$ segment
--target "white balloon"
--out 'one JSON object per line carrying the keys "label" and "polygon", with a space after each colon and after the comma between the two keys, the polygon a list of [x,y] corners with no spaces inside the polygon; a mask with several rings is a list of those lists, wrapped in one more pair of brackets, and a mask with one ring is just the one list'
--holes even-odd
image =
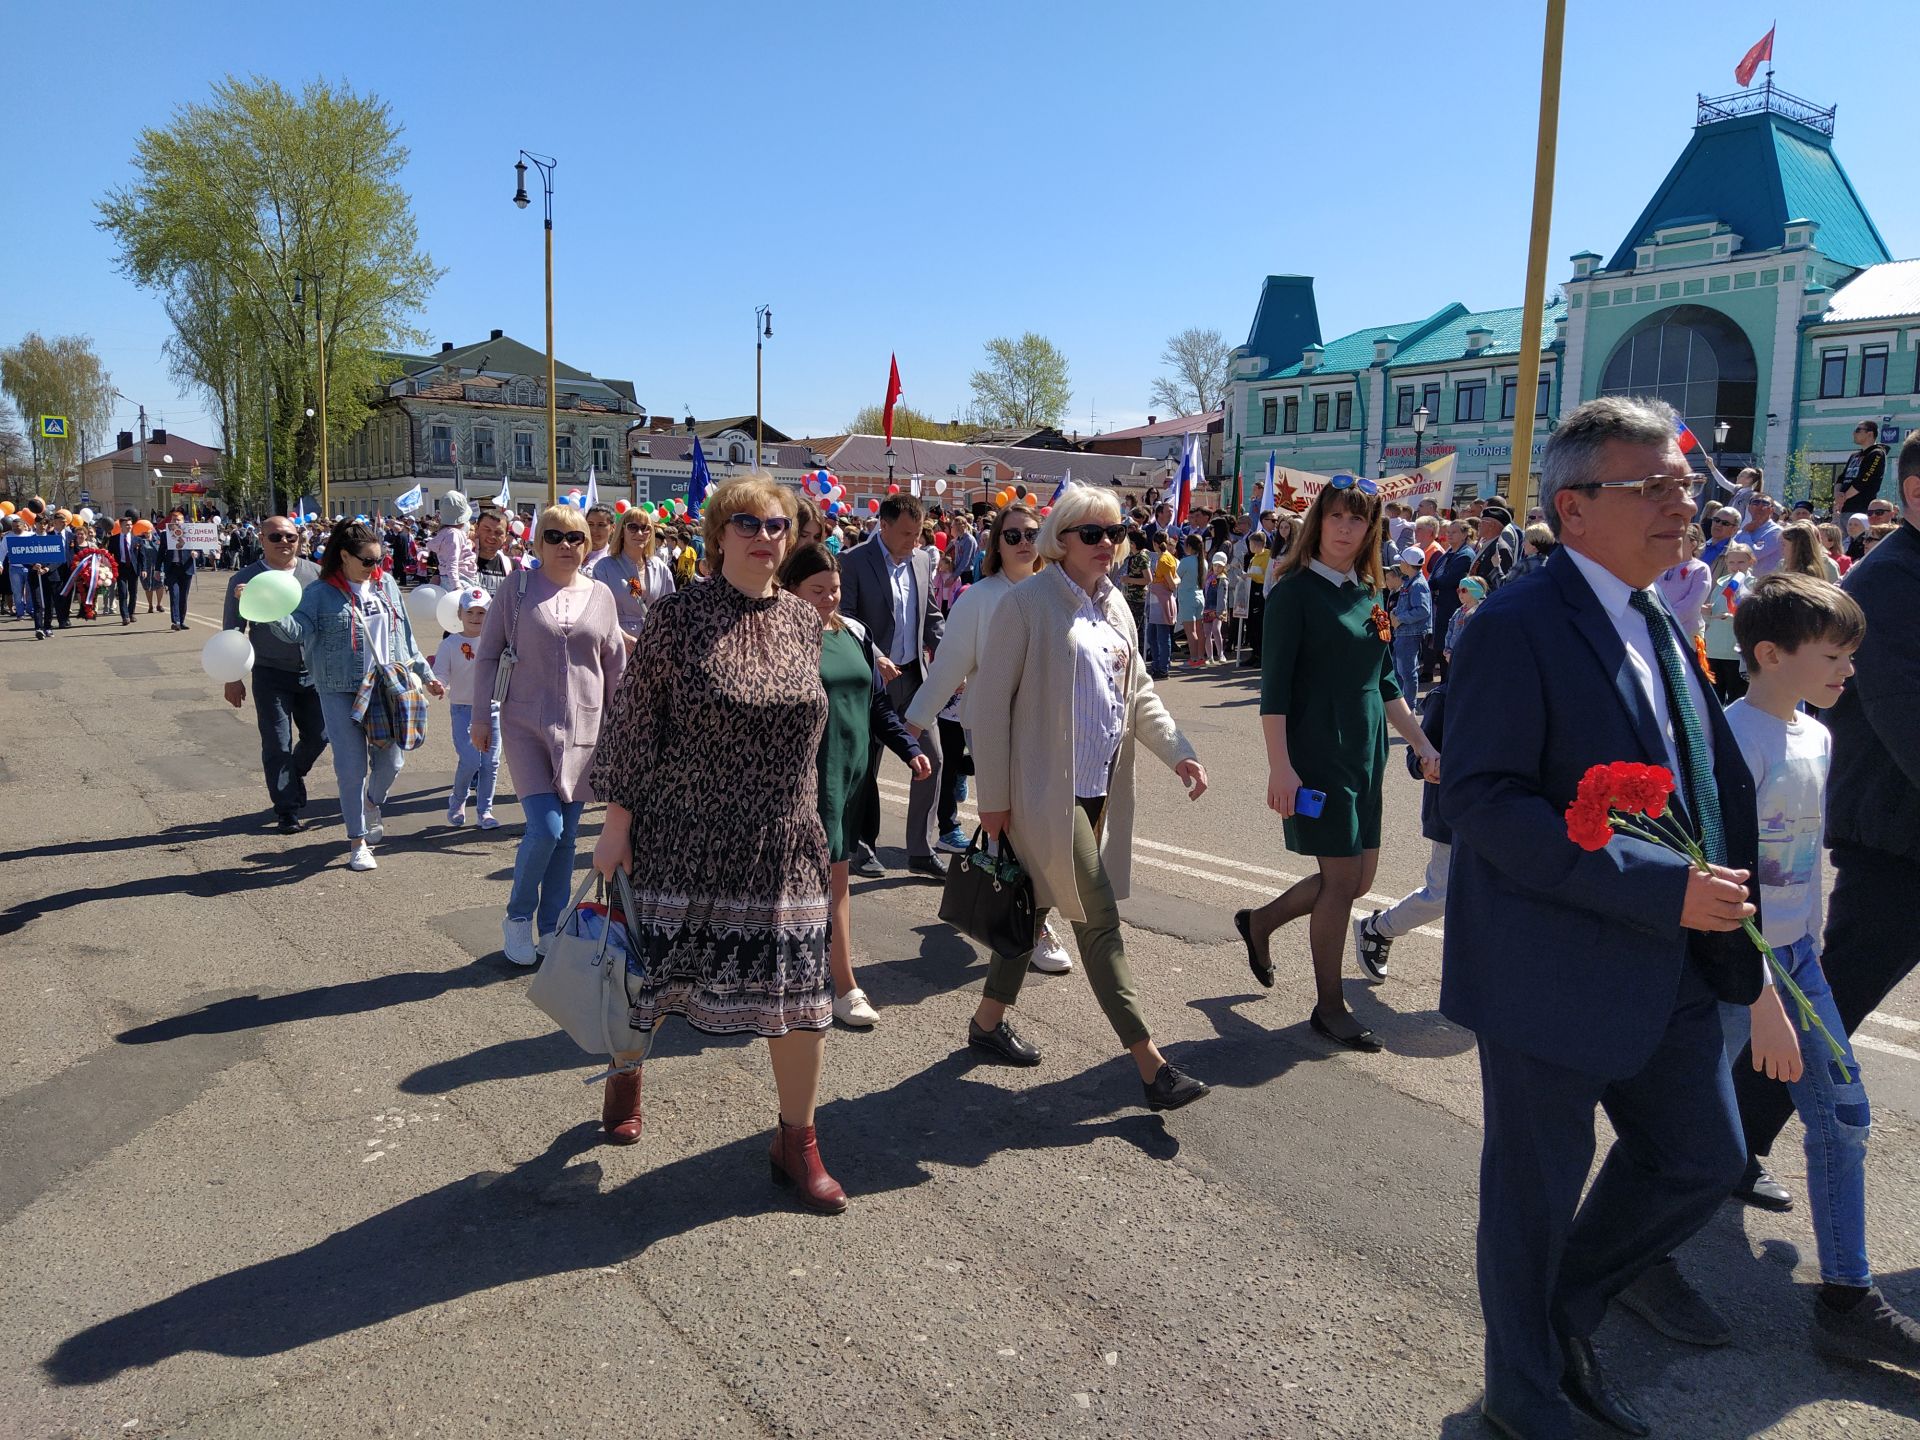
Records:
{"label": "white balloon", "polygon": [[935,494],[945,494],[948,487],[947,480],[943,477],[935,479],[934,486]]}
{"label": "white balloon", "polygon": [[459,611],[460,592],[455,591],[442,594],[436,602],[436,621],[443,631],[450,634],[458,632],[463,628]]}
{"label": "white balloon", "polygon": [[93,522],[95,518],[95,512],[89,507],[83,507],[77,512],[80,519],[89,524]]}
{"label": "white balloon", "polygon": [[246,634],[238,630],[223,630],[209,637],[202,649],[201,661],[203,668],[212,679],[223,684],[243,680],[253,667],[255,659],[253,648]]}
{"label": "white balloon", "polygon": [[406,600],[407,610],[413,626],[417,632],[423,632],[436,622],[439,602],[447,592],[440,587],[429,584],[417,587],[408,594]]}

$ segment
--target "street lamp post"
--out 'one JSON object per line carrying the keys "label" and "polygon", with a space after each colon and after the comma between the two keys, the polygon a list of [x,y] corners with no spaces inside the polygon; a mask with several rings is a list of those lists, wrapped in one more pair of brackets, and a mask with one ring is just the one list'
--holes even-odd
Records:
{"label": "street lamp post", "polygon": [[539,171],[543,186],[545,239],[546,375],[549,462],[548,505],[557,504],[557,425],[553,304],[553,232],[552,209],[554,159],[521,149],[515,166],[517,180],[513,203],[523,210],[531,203],[524,184],[528,161]]}
{"label": "street lamp post", "polygon": [[1422,464],[1424,436],[1430,417],[1429,409],[1423,405],[1415,410],[1412,419],[1412,425],[1415,436],[1415,470],[1419,470]]}
{"label": "street lamp post", "polygon": [[762,469],[762,434],[763,430],[762,385],[762,351],[764,338],[771,338],[771,316],[770,305],[763,305],[755,309],[756,325],[756,401],[755,424],[755,471]]}
{"label": "street lamp post", "polygon": [[[330,526],[333,520],[329,496],[329,469],[327,423],[327,391],[324,325],[319,277],[315,276],[314,308],[317,346],[317,384],[319,459],[319,497],[323,523]],[[294,298],[296,310],[304,317],[304,275],[296,275]]]}
{"label": "street lamp post", "polygon": [[887,464],[887,477],[889,492],[890,494],[894,483],[895,464],[897,457],[897,453],[890,443],[885,450],[884,454]]}

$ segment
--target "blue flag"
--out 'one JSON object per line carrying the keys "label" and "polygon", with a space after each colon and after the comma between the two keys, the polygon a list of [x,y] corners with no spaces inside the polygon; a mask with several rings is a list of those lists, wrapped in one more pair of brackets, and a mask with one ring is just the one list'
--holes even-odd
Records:
{"label": "blue flag", "polygon": [[422,486],[417,484],[394,499],[395,510],[402,514],[409,514],[419,509],[423,503],[424,495]]}
{"label": "blue flag", "polygon": [[1058,483],[1048,502],[1048,509],[1059,503],[1067,488],[1072,484],[1070,467]]}
{"label": "blue flag", "polygon": [[692,470],[689,489],[688,504],[690,513],[698,518],[703,503],[711,487],[712,481],[698,437],[695,435],[692,454]]}

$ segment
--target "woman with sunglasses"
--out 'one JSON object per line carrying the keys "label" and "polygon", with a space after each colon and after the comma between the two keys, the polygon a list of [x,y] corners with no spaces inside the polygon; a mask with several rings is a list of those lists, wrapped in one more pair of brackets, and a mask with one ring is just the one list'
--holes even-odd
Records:
{"label": "woman with sunglasses", "polygon": [[[347,835],[349,869],[362,872],[378,868],[370,847],[385,837],[380,810],[404,761],[399,744],[370,745],[365,723],[353,713],[363,683],[373,666],[397,663],[414,672],[435,697],[446,692],[415,643],[410,618],[391,577],[384,572],[382,545],[371,525],[348,520],[335,525],[320,562],[317,580],[306,587],[294,613],[269,627],[273,637],[300,646],[306,670],[319,700],[338,788],[340,808]],[[244,584],[233,591],[236,605]]]}
{"label": "woman with sunglasses", "polygon": [[497,591],[474,656],[472,744],[477,753],[488,754],[493,738],[487,699],[493,695],[503,649],[511,644],[515,657],[499,715],[503,753],[525,818],[502,928],[506,957],[516,965],[533,965],[570,899],[578,823],[587,798],[585,779],[604,713],[611,705],[627,658],[612,592],[582,573],[591,533],[578,508],[553,504],[535,518],[532,535],[539,568],[520,567]]}
{"label": "woman with sunglasses", "polygon": [[[910,734],[916,738],[926,728],[939,722],[946,707],[958,695],[958,721],[966,752],[972,752],[968,688],[988,647],[997,641],[993,618],[1008,593],[1042,567],[1037,548],[1042,520],[1035,507],[1021,500],[995,513],[987,529],[983,550],[983,580],[967,588],[955,602],[926,678],[909,703],[904,717]],[[1071,971],[1073,961],[1049,925],[1043,925],[1027,961],[1046,974],[1062,974]],[[964,852],[967,842],[957,833],[942,835],[941,847],[952,853]],[[961,749],[948,747],[943,733],[943,753],[952,754],[956,773]],[[949,812],[943,775],[942,811],[957,814],[957,795]]]}
{"label": "woman with sunglasses", "polygon": [[[1353,1050],[1378,1051],[1382,1044],[1347,1009],[1341,982],[1342,959],[1353,907],[1372,885],[1379,854],[1388,723],[1408,742],[1430,783],[1438,780],[1440,757],[1401,694],[1392,663],[1391,628],[1378,598],[1385,584],[1381,566],[1382,506],[1374,481],[1345,474],[1333,476],[1310,505],[1298,542],[1278,563],[1282,574],[1269,593],[1264,618],[1261,713],[1269,765],[1268,806],[1282,816],[1287,848],[1316,860],[1318,870],[1257,910],[1240,910],[1232,917],[1256,980],[1269,989],[1275,984],[1270,939],[1285,924],[1306,916],[1318,1000],[1308,1019],[1315,1032]],[[1300,796],[1305,789],[1322,796],[1303,808]]]}
{"label": "woman with sunglasses", "polygon": [[[818,758],[829,706],[821,678],[823,622],[813,606],[777,586],[797,510],[794,493],[763,472],[723,482],[703,505],[705,556],[713,578],[660,600],[648,617],[594,758],[590,781],[608,806],[592,865],[607,879],[623,869],[634,879],[628,990],[633,1028],[649,1032],[665,1015],[678,1014],[702,1032],[767,1037],[780,1110],[770,1155],[775,1182],[794,1185],[806,1207],[827,1214],[846,1209],[846,1195],[822,1164],[813,1127],[826,1035],[834,1016],[829,958],[829,851],[819,812]],[[609,1080],[602,1122],[615,1143],[634,1143],[641,1132],[639,1069]],[[687,791],[654,783],[661,773],[686,780]]]}
{"label": "woman with sunglasses", "polygon": [[[1117,903],[1129,893],[1135,741],[1174,770],[1195,800],[1208,788],[1205,771],[1152,687],[1125,602],[1109,575],[1116,549],[1127,537],[1118,502],[1107,490],[1070,485],[1045,519],[1036,548],[1050,566],[1003,597],[970,692],[982,831],[994,841],[1006,834],[1033,881],[1037,906],[1057,909],[1072,922],[1084,968],[1103,1012],[1136,1064],[1150,1109],[1176,1109],[1207,1094],[1208,1087],[1165,1062],[1141,1013],[1123,948]],[[1024,981],[1028,957],[995,955],[968,1034],[969,1044],[1018,1065],[1038,1065],[1041,1053],[1007,1021]]]}
{"label": "woman with sunglasses", "polygon": [[629,654],[644,624],[650,606],[676,589],[672,568],[658,550],[656,520],[634,507],[620,515],[605,554],[593,567],[593,579],[609,588],[614,596],[619,626]]}

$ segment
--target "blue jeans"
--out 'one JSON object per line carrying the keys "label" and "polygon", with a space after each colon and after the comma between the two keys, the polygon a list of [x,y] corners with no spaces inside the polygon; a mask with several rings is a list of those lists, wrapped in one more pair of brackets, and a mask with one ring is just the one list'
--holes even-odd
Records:
{"label": "blue jeans", "polygon": [[33,576],[24,565],[15,564],[8,567],[9,584],[11,589],[16,617],[25,618],[35,614],[35,596],[37,587],[33,582]]}
{"label": "blue jeans", "polygon": [[[1865,1243],[1864,1163],[1872,1119],[1861,1072],[1820,963],[1817,942],[1810,935],[1788,947],[1775,947],[1776,956],[1805,994],[1829,1031],[1845,1046],[1851,1082],[1843,1081],[1825,1039],[1816,1030],[1799,1031],[1795,1007],[1783,990],[1781,1001],[1797,1033],[1804,1062],[1803,1078],[1787,1087],[1805,1129],[1809,1200],[1822,1278],[1826,1283],[1862,1287],[1872,1284]],[[1722,1003],[1721,1010],[1728,1055],[1737,1060],[1748,1041],[1751,1023],[1747,1007]]]}
{"label": "blue jeans", "polygon": [[1173,630],[1171,626],[1149,622],[1146,627],[1146,662],[1149,673],[1156,678],[1165,678],[1169,671],[1171,662]]}
{"label": "blue jeans", "polygon": [[327,743],[331,745],[342,816],[350,843],[362,840],[366,830],[366,806],[383,804],[403,763],[403,753],[396,744],[376,749],[367,746],[364,728],[351,716],[355,698],[354,692],[322,690],[318,693],[325,721]]}
{"label": "blue jeans", "polygon": [[273,809],[282,818],[291,818],[307,804],[305,778],[326,746],[325,719],[318,694],[300,673],[256,664],[251,676],[265,779]]}
{"label": "blue jeans", "polygon": [[497,705],[488,701],[491,718],[491,741],[489,750],[483,755],[472,745],[471,734],[473,706],[456,704],[450,707],[449,717],[457,756],[457,765],[449,802],[450,814],[457,804],[463,810],[468,793],[477,786],[478,813],[484,815],[491,811],[495,796],[502,741]]}
{"label": "blue jeans", "polygon": [[1427,633],[1396,629],[1393,633],[1392,648],[1394,672],[1403,697],[1411,708],[1418,710],[1418,680],[1420,653]]}
{"label": "blue jeans", "polygon": [[506,914],[510,920],[536,919],[535,936],[552,933],[570,896],[577,830],[585,801],[561,803],[551,791],[520,797],[525,823],[516,856]]}

